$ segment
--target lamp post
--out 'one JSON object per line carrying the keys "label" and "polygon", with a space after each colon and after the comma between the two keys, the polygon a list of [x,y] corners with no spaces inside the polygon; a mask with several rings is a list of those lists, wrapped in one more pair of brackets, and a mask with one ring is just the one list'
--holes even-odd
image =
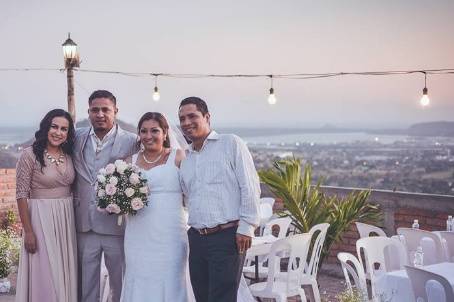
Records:
{"label": "lamp post", "polygon": [[65,68],[67,72],[67,93],[68,111],[71,115],[75,124],[76,121],[75,103],[74,90],[74,75],[73,68],[81,66],[80,65],[79,55],[77,51],[77,45],[70,37],[70,33],[68,33],[68,37],[66,41],[62,44],[64,57]]}

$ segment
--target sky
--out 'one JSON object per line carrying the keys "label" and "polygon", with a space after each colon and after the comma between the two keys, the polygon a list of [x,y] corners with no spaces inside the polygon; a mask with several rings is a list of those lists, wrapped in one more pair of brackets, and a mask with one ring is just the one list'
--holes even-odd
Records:
{"label": "sky", "polygon": [[[0,68],[63,68],[62,45],[69,31],[78,46],[83,69],[160,73],[274,74],[454,68],[454,0],[349,1],[259,0],[142,1],[90,0],[66,1],[60,0],[0,0]],[[399,75],[380,77],[349,76],[307,80],[275,79],[274,86],[278,102],[272,106],[266,102],[270,84],[267,78],[198,79],[159,78],[160,102],[153,101],[154,78],[75,72],[77,119],[86,118],[89,94],[96,89],[108,89],[117,96],[120,118],[135,125],[142,114],[148,111],[164,112],[173,123],[177,122],[178,103],[186,96],[200,96],[208,103],[214,127],[319,127],[327,124],[342,127],[368,127],[373,128],[406,127],[414,123],[443,120],[454,120],[454,75],[432,75],[427,78],[431,105],[423,109],[419,104],[424,82],[423,74]],[[60,71],[0,71],[0,126],[36,126],[47,111],[54,108],[66,108],[66,74]]]}

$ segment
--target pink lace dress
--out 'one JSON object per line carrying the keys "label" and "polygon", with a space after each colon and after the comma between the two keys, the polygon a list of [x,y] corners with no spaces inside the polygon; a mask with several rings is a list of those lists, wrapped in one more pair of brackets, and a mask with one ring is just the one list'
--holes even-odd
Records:
{"label": "pink lace dress", "polygon": [[29,254],[22,245],[18,272],[16,296],[16,302],[77,302],[77,254],[75,224],[71,188],[75,175],[74,168],[70,156],[66,156],[64,163],[57,166],[45,158],[46,164],[42,171],[39,163],[36,159],[31,148],[27,148],[23,152],[18,162],[16,172],[16,199],[24,198],[28,199],[28,206],[32,227],[37,239],[37,251],[33,254]]}

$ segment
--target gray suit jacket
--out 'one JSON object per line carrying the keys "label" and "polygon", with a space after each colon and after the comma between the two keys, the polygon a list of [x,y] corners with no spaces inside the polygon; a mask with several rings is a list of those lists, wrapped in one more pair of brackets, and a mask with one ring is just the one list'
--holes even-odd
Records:
{"label": "gray suit jacket", "polygon": [[[74,201],[76,224],[76,228],[78,232],[84,232],[93,231],[100,234],[113,235],[124,235],[124,222],[121,227],[117,225],[117,216],[101,213],[97,210],[96,201],[96,195],[94,186],[96,181],[96,176],[92,176],[85,160],[83,151],[89,137],[90,127],[76,129],[76,139],[74,149],[73,161],[76,172],[76,178],[74,184]],[[137,149],[136,145],[137,137],[135,134],[125,131],[118,127],[109,159],[109,163],[113,163],[116,159],[123,159],[135,153]]]}

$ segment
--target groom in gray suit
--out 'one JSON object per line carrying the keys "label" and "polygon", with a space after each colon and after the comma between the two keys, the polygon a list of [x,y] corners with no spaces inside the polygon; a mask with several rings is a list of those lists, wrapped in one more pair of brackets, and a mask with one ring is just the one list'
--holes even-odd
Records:
{"label": "groom in gray suit", "polygon": [[109,279],[113,302],[120,301],[124,263],[124,252],[123,248],[124,230],[124,225],[118,227],[116,215],[108,215],[97,211],[95,186],[98,170],[118,159],[124,159],[136,152],[136,143],[137,139],[135,134],[122,130],[115,121],[118,110],[115,96],[107,90],[98,90],[93,92],[89,98],[89,105],[88,114],[92,127],[80,128],[76,130],[76,138],[73,162],[77,173],[75,183],[74,200],[77,235],[78,251],[79,302],[99,302],[100,290],[100,276],[101,256],[104,252],[105,263],[109,274]]}

